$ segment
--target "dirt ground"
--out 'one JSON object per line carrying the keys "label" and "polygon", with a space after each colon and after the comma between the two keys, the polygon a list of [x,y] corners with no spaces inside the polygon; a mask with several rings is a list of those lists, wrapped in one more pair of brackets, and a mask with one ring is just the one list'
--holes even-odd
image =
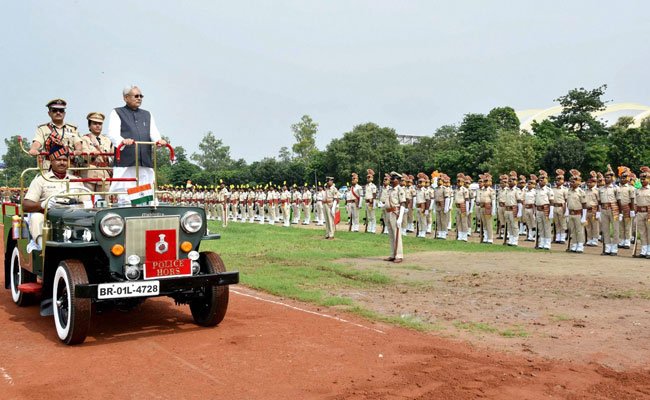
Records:
{"label": "dirt ground", "polygon": [[[357,301],[388,313],[408,314],[437,321],[463,320],[480,323],[481,318],[502,330],[518,321],[531,338],[507,338],[493,332],[441,332],[425,333],[360,319],[331,308],[320,308],[263,294],[238,285],[231,287],[230,305],[225,320],[215,329],[194,326],[188,306],[176,306],[167,298],[151,299],[130,313],[112,312],[94,316],[87,342],[70,348],[57,340],[52,318],[39,317],[38,306],[17,308],[6,289],[0,295],[0,399],[123,399],[282,399],[305,398],[342,399],[457,399],[480,398],[507,399],[627,399],[650,398],[650,371],[647,364],[647,313],[638,297],[595,297],[624,288],[642,291],[649,274],[631,260],[608,258],[608,265],[597,265],[594,255],[589,263],[568,267],[553,254],[517,254],[518,263],[504,261],[514,253],[481,255],[433,253],[411,255],[399,270],[376,259],[353,260],[359,268],[376,268],[404,280],[386,293],[357,292]],[[583,357],[578,357],[589,339],[594,347]],[[431,285],[411,285],[407,279],[431,281]],[[546,312],[568,317],[576,320],[547,317]],[[606,332],[607,320],[620,327]],[[459,256],[465,263],[453,263],[454,256]],[[546,320],[544,327],[531,323]],[[527,342],[531,350],[521,350]],[[616,338],[625,331],[625,339]]]}

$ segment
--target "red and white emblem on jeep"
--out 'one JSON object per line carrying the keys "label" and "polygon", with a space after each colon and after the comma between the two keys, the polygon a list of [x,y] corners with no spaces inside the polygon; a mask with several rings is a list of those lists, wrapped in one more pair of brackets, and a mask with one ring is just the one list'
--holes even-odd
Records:
{"label": "red and white emblem on jeep", "polygon": [[158,235],[160,240],[155,245],[155,251],[160,254],[167,252],[169,248],[168,244],[165,240],[165,234],[160,234]]}

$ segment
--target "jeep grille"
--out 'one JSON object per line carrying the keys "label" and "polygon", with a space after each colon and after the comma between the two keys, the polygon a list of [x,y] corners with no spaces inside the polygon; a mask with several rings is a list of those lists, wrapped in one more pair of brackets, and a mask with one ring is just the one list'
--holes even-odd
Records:
{"label": "jeep grille", "polygon": [[[125,237],[125,257],[135,254],[141,258],[141,262],[146,261],[146,236],[145,232],[148,230],[167,229],[174,229],[176,233],[176,238],[177,244],[179,239],[179,216],[166,216],[164,217],[130,217],[126,218]],[[178,260],[178,243],[176,246],[176,257]]]}

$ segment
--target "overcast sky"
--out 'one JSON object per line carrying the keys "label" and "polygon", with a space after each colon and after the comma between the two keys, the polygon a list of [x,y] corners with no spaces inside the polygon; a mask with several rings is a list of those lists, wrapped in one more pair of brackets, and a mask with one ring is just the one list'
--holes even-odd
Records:
{"label": "overcast sky", "polygon": [[[93,110],[108,114],[112,108],[123,105],[121,90],[127,84],[137,84],[145,96],[142,107],[154,113],[160,131],[193,153],[204,133],[211,130],[231,148],[231,157],[253,161],[277,154],[280,147],[294,144],[290,126],[307,113],[320,125],[316,143],[320,149],[359,123],[371,122],[395,128],[399,134],[429,135],[441,125],[459,122],[469,112],[486,113],[495,106],[511,106],[517,110],[552,107],[554,99],[575,87],[593,88],[607,82],[607,100],[650,105],[648,79],[650,30],[648,1],[394,1],[151,1],[19,1],[3,1],[0,29],[0,125],[3,138],[17,134],[32,138],[37,125],[49,121],[45,103],[58,96],[68,101],[67,121],[79,125],[81,133],[87,133],[86,114]],[[0,146],[0,154],[5,152],[4,140]]]}

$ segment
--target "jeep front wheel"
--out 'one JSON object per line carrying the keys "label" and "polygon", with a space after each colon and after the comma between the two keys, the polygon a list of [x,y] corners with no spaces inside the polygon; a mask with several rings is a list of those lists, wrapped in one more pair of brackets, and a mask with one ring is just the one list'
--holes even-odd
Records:
{"label": "jeep front wheel", "polygon": [[[221,322],[225,316],[228,307],[229,289],[227,285],[219,286],[213,286],[209,285],[200,289],[200,293],[190,304],[190,309],[195,322],[199,325],[204,326],[214,326]],[[219,255],[213,252],[200,252],[201,273],[206,274],[211,274],[225,272],[225,267]]]}
{"label": "jeep front wheel", "polygon": [[25,283],[36,282],[36,278],[34,274],[22,268],[20,264],[20,254],[17,244],[13,249],[10,261],[10,287],[12,298],[15,304],[22,307],[30,304],[34,298],[33,294],[24,293],[18,290],[18,286]]}
{"label": "jeep front wheel", "polygon": [[85,340],[89,329],[91,313],[91,303],[89,298],[77,298],[74,293],[75,285],[88,283],[87,275],[83,264],[77,260],[65,260],[60,262],[55,272],[53,283],[52,295],[54,310],[54,318],[57,334],[60,340],[69,345],[81,343]]}

